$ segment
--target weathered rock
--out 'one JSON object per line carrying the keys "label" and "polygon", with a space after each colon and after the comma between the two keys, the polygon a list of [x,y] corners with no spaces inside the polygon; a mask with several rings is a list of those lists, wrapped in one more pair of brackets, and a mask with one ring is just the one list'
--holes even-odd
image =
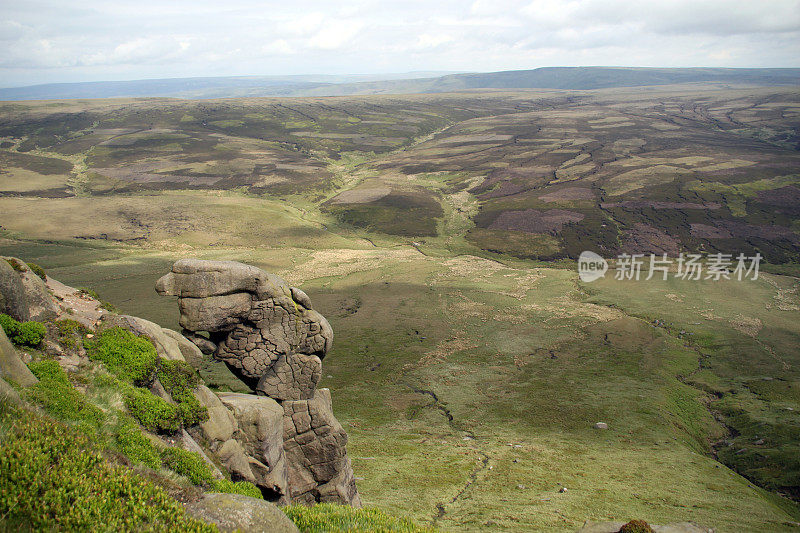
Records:
{"label": "weathered rock", "polygon": [[249,458],[244,451],[240,443],[233,439],[229,439],[219,448],[216,453],[229,472],[233,481],[247,481],[255,484],[256,479],[250,466]]}
{"label": "weathered rock", "polygon": [[44,281],[30,269],[26,263],[18,258],[9,257],[4,259],[12,261],[16,266],[16,270],[24,289],[28,307],[29,320],[42,321],[54,320],[57,316],[59,310],[54,298],[50,293]]}
{"label": "weathered rock", "polygon": [[360,498],[357,491],[350,461],[346,453],[347,434],[333,415],[329,389],[321,389],[317,391],[311,400],[284,401],[284,448],[289,469],[289,483],[292,501],[307,504],[318,502],[330,502],[360,506]]}
{"label": "weathered rock", "polygon": [[196,369],[200,368],[203,358],[203,353],[197,345],[177,332],[166,328],[162,328],[163,333],[177,342],[179,348],[184,360]]}
{"label": "weathered rock", "polygon": [[310,299],[302,290],[290,287],[283,279],[254,267],[234,262],[185,259],[175,262],[171,272],[158,281],[156,289],[160,294],[179,296],[180,324],[190,332],[210,332],[212,341],[195,340],[202,344],[213,341],[216,345],[215,358],[223,362],[255,390],[277,400],[310,399],[321,376],[321,360],[332,346],[333,332],[326,319],[311,308]]}
{"label": "weathered rock", "polygon": [[20,321],[25,321],[30,320],[29,304],[26,291],[20,276],[5,259],[0,259],[0,313],[5,313]]}
{"label": "weathered rock", "polygon": [[17,351],[9,340],[2,328],[0,328],[0,377],[7,381],[11,381],[25,387],[31,386],[39,381],[22,361]]}
{"label": "weathered rock", "polygon": [[213,442],[217,441],[222,442],[228,441],[232,436],[236,428],[236,420],[231,412],[212,391],[202,384],[193,391],[200,404],[207,408],[209,419],[200,425],[204,435],[209,441]]}
{"label": "weathered rock", "polygon": [[225,494],[214,493],[206,495],[202,501],[190,503],[185,506],[187,513],[195,518],[215,524],[222,531],[240,531],[248,533],[297,533],[298,530],[292,521],[273,503],[237,494]]}
{"label": "weathered rock", "polygon": [[199,348],[203,355],[208,355],[213,354],[216,350],[216,344],[212,342],[208,339],[202,336],[198,335],[193,332],[184,329],[182,333],[184,337],[190,341]]}
{"label": "weathered rock", "polygon": [[179,343],[162,328],[159,325],[141,318],[127,315],[120,315],[112,318],[110,324],[124,328],[138,335],[146,336],[152,340],[160,357],[170,360],[185,360]]}
{"label": "weathered rock", "polygon": [[58,302],[60,307],[59,318],[67,318],[77,321],[89,329],[94,330],[101,318],[107,314],[100,301],[82,293],[73,287],[68,286],[49,276],[46,285]]}
{"label": "weathered rock", "polygon": [[283,408],[275,401],[267,397],[235,393],[218,393],[219,399],[233,414],[238,428],[233,437],[241,444],[246,455],[253,459],[249,465],[255,479],[254,483],[261,488],[274,494],[276,499],[281,499],[288,495],[288,475],[284,458],[283,439]]}
{"label": "weathered rock", "polygon": [[[278,277],[251,266],[233,262],[185,259],[175,263],[171,272],[158,281],[156,289],[160,294],[177,296],[183,336],[196,345],[204,355],[213,354],[213,360],[201,358],[200,373],[215,376],[218,370],[208,368],[211,361],[234,373],[240,381],[263,396],[235,393],[218,393],[219,400],[235,419],[235,432],[224,420],[224,411],[219,411],[221,423],[212,416],[203,429],[212,449],[235,479],[247,480],[256,484],[268,498],[305,503],[332,502],[360,505],[351,464],[346,452],[347,435],[332,413],[330,394],[327,390],[315,391],[322,374],[322,360],[331,348],[333,332],[327,320],[312,308],[308,295]],[[213,398],[207,397],[202,403],[212,411]]]}

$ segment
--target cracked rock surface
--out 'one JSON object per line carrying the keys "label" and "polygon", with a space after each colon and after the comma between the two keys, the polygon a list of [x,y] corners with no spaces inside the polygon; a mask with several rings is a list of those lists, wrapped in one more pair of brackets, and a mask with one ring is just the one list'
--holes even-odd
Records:
{"label": "cracked rock surface", "polygon": [[[174,264],[171,272],[158,280],[156,290],[163,295],[177,296],[183,333],[178,341],[193,342],[199,350],[180,349],[190,362],[208,355],[224,362],[255,394],[217,392],[218,403],[208,396],[211,390],[197,389],[198,398],[214,414],[202,428],[209,445],[234,478],[253,482],[267,495],[279,503],[301,503],[332,502],[360,506],[360,500],[346,448],[347,434],[333,415],[330,392],[326,389],[315,389],[321,378],[323,359],[332,345],[333,331],[325,318],[312,308],[310,298],[301,290],[290,286],[281,278],[254,267],[235,262],[182,259]],[[230,421],[220,409],[230,412]]]}
{"label": "cracked rock surface", "polygon": [[[311,398],[321,375],[321,362],[332,344],[333,332],[325,317],[312,309],[308,296],[300,290],[289,286],[283,279],[252,266],[230,261],[207,261],[183,258],[174,264],[171,272],[157,281],[156,290],[163,295],[177,296],[180,310],[180,325],[192,335],[205,331],[215,346],[214,357],[226,363],[237,376],[259,393],[280,401]],[[208,350],[208,345],[200,340],[203,349]]]}

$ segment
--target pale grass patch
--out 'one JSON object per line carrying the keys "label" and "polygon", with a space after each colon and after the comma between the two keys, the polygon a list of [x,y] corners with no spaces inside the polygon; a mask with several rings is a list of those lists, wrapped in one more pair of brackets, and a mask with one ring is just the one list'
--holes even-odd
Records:
{"label": "pale grass patch", "polygon": [[729,321],[730,325],[735,329],[751,337],[756,337],[761,329],[763,328],[763,324],[761,320],[755,317],[750,317],[740,314]]}
{"label": "pale grass patch", "polygon": [[299,285],[306,281],[323,277],[340,276],[346,276],[358,272],[364,272],[378,269],[391,262],[398,263],[408,263],[422,260],[418,252],[409,249],[395,250],[366,250],[344,249],[314,251],[309,260],[279,274],[292,284]]}

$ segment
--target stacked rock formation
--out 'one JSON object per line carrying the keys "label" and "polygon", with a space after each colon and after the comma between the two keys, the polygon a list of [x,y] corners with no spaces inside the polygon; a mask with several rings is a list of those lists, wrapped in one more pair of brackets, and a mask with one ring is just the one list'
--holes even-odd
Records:
{"label": "stacked rock formation", "polygon": [[351,464],[346,452],[347,434],[333,415],[329,390],[316,388],[321,377],[322,361],[332,344],[333,332],[326,319],[314,310],[307,295],[278,277],[255,267],[235,262],[182,259],[174,264],[171,272],[157,281],[156,290],[163,295],[177,296],[184,336],[194,342],[201,351],[225,363],[255,394],[221,393],[200,399],[209,409],[210,418],[202,427],[206,443],[236,479],[251,481],[276,500],[302,503],[331,502],[360,505]]}

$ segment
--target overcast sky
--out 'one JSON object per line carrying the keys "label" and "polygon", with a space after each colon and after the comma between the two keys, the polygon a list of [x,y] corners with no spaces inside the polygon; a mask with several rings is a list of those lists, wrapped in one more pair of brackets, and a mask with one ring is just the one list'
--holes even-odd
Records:
{"label": "overcast sky", "polygon": [[417,70],[490,71],[556,66],[604,65],[647,66],[800,67],[800,0],[385,0],[340,1],[160,0],[115,1],[111,0],[0,0],[0,87],[38,83],[199,76],[310,74],[368,74],[404,72]]}

